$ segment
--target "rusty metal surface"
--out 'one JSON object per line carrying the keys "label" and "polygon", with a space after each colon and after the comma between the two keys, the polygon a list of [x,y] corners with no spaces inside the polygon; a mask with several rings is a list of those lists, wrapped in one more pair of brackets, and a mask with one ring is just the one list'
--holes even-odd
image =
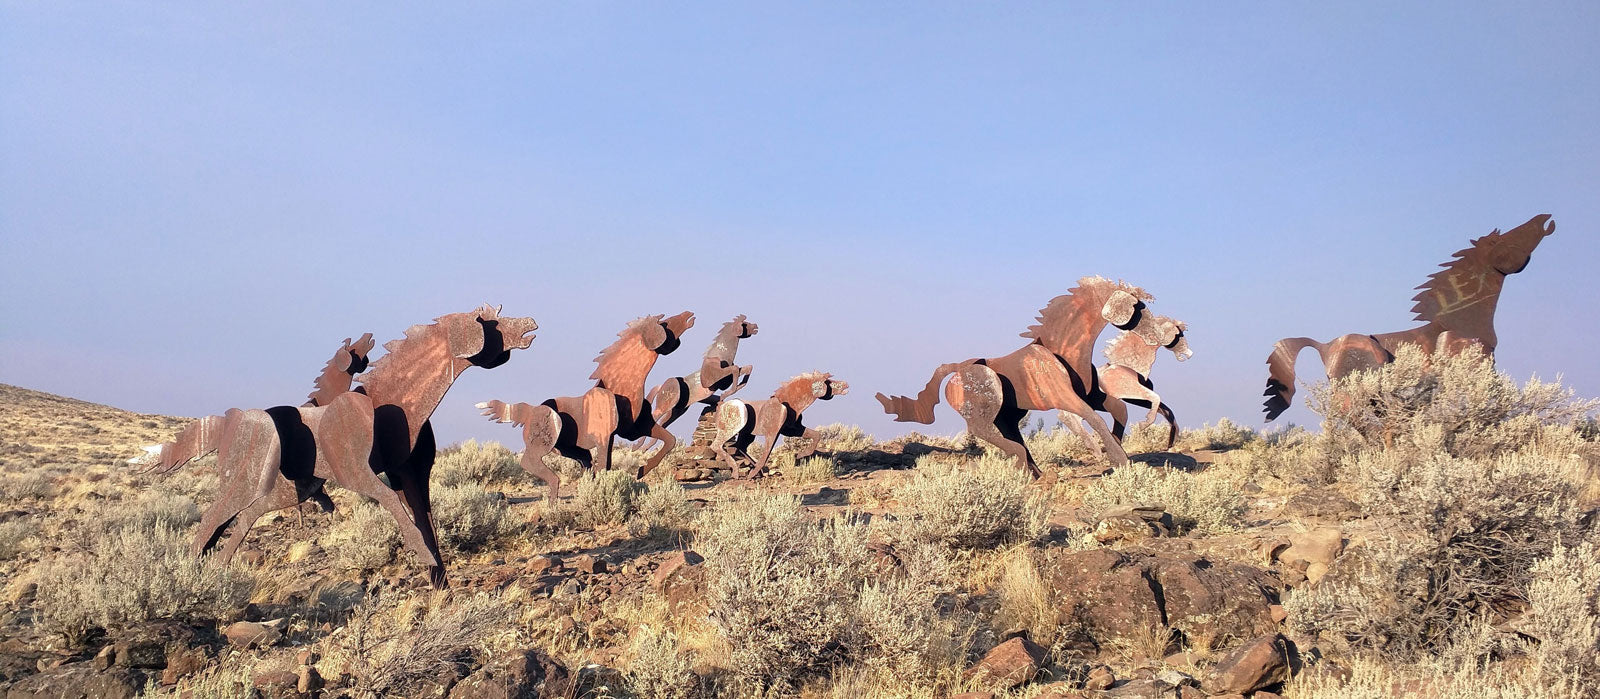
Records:
{"label": "rusty metal surface", "polygon": [[[344,380],[326,369],[319,380],[317,398],[300,407],[280,406],[263,410],[231,410],[216,422],[199,421],[197,444],[217,449],[219,482],[217,498],[203,516],[192,546],[197,556],[214,547],[230,522],[234,527],[219,557],[225,562],[232,556],[257,518],[266,512],[293,506],[320,493],[321,483],[329,480],[377,501],[396,519],[403,544],[429,568],[430,582],[438,588],[447,584],[433,529],[427,485],[436,450],[429,417],[462,370],[475,366],[492,368],[508,361],[511,351],[528,347],[537,324],[531,318],[501,317],[498,308],[485,305],[472,312],[449,314],[407,330],[404,338],[384,345],[389,352],[360,377],[361,387],[326,399],[323,391]],[[360,341],[340,348],[351,359],[343,371],[366,364]],[[329,367],[343,360],[336,354]]]}
{"label": "rusty metal surface", "polygon": [[1524,271],[1540,241],[1554,232],[1555,225],[1545,213],[1503,233],[1498,230],[1469,242],[1470,246],[1457,252],[1419,287],[1412,310],[1424,325],[1404,331],[1378,334],[1346,334],[1326,343],[1304,337],[1286,338],[1277,342],[1267,361],[1269,368],[1264,407],[1267,422],[1274,420],[1290,406],[1295,390],[1295,361],[1300,351],[1308,347],[1316,349],[1330,378],[1341,378],[1359,370],[1375,368],[1391,362],[1400,344],[1417,344],[1430,354],[1438,347],[1452,352],[1476,344],[1492,355],[1499,341],[1492,322],[1506,276]]}
{"label": "rusty metal surface", "polygon": [[656,467],[677,443],[669,431],[657,423],[645,394],[645,382],[659,357],[674,352],[681,343],[681,335],[695,324],[694,313],[686,311],[673,316],[651,315],[630,322],[612,343],[595,358],[597,366],[591,376],[597,384],[582,396],[550,398],[537,405],[491,400],[476,405],[489,420],[523,427],[524,453],[520,463],[526,472],[547,483],[551,499],[560,497],[560,475],[543,462],[546,455],[553,451],[579,462],[587,469],[610,469],[613,438],[636,439],[650,436],[663,444],[635,474],[641,479]]}
{"label": "rusty metal surface", "polygon": [[806,449],[796,454],[796,462],[812,456],[817,450],[820,440],[816,432],[803,424],[802,413],[818,400],[828,400],[848,393],[848,384],[822,372],[810,372],[792,378],[784,383],[767,400],[751,401],[728,399],[716,406],[717,430],[711,445],[736,475],[740,471],[735,456],[748,459],[747,451],[756,436],[762,437],[765,448],[760,459],[742,478],[760,478],[764,473],[780,436],[787,438],[804,438],[810,440]]}
{"label": "rusty metal surface", "polygon": [[1100,277],[1084,277],[1068,293],[1053,299],[1040,312],[1038,322],[1021,335],[1032,342],[1006,356],[974,359],[941,365],[916,397],[876,395],[886,412],[901,422],[932,423],[941,385],[947,401],[965,421],[970,434],[989,442],[1015,458],[1018,466],[1037,478],[1041,475],[1020,433],[1019,423],[1031,410],[1059,410],[1085,421],[1095,431],[1113,464],[1126,464],[1127,458],[1118,441],[1121,425],[1115,435],[1095,411],[1113,409],[1118,403],[1107,407],[1092,359],[1093,345],[1108,324],[1148,338],[1157,338],[1161,331],[1145,304],[1154,298],[1138,287]]}
{"label": "rusty metal surface", "polygon": [[714,410],[717,403],[742,389],[747,383],[753,367],[734,364],[740,341],[758,334],[758,325],[746,321],[746,316],[739,315],[723,325],[704,354],[700,369],[685,376],[670,378],[652,390],[648,397],[657,424],[667,428],[697,403],[707,404],[706,411]]}

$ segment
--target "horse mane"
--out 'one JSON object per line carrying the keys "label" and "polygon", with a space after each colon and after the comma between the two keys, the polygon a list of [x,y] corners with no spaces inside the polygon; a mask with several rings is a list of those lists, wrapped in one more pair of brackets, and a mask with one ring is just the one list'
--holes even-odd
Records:
{"label": "horse mane", "polygon": [[1099,319],[1100,306],[1111,292],[1119,290],[1124,291],[1147,303],[1154,301],[1154,297],[1143,289],[1119,280],[1115,281],[1099,276],[1082,277],[1067,293],[1051,299],[1045,307],[1039,311],[1036,324],[1031,326],[1020,336],[1035,340],[1047,347],[1059,347],[1067,341],[1069,334],[1077,331],[1073,321],[1086,312],[1091,313],[1093,318]]}
{"label": "horse mane", "polygon": [[[1498,296],[1499,288],[1493,289],[1487,294],[1462,297],[1462,290],[1475,288],[1481,291],[1485,273],[1493,270],[1489,256],[1504,234],[1498,228],[1470,242],[1470,246],[1454,253],[1451,260],[1440,265],[1442,269],[1430,275],[1427,281],[1416,287],[1420,292],[1412,299],[1416,302],[1412,309],[1416,320],[1424,322],[1439,322],[1444,318],[1472,307],[1476,300],[1484,296]],[[1446,307],[1444,299],[1456,299],[1450,307]]]}
{"label": "horse mane", "polygon": [[433,353],[441,353],[446,361],[450,360],[448,348],[444,347],[446,335],[435,331],[440,328],[442,316],[429,323],[413,325],[406,329],[402,338],[389,341],[382,346],[386,354],[370,364],[368,371],[355,379],[370,392],[372,388],[388,379],[390,374],[408,369],[417,359]]}
{"label": "horse mane", "polygon": [[661,313],[641,317],[629,322],[617,335],[618,339],[601,351],[593,361],[598,365],[589,378],[597,381],[613,390],[619,390],[617,383],[624,378],[621,373],[627,363],[623,361],[626,357],[625,353],[629,348],[629,342],[642,333],[644,328],[651,324],[660,324],[664,317]]}

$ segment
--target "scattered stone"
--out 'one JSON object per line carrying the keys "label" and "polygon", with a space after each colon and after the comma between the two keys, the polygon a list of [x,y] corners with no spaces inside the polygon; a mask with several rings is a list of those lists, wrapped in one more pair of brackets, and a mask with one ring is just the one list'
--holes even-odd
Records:
{"label": "scattered stone", "polygon": [[964,678],[969,681],[998,690],[1007,690],[1031,681],[1038,671],[1047,653],[1045,649],[1024,638],[1018,637],[1007,641],[995,647],[980,661],[966,672]]}
{"label": "scattered stone", "polygon": [[1269,605],[1269,611],[1274,622],[1279,623],[1283,623],[1287,618],[1287,611],[1281,604]]}
{"label": "scattered stone", "polygon": [[1248,693],[1283,681],[1288,678],[1289,661],[1285,640],[1278,634],[1261,636],[1242,645],[1221,658],[1202,684],[1202,688],[1211,693]]}
{"label": "scattered stone", "polygon": [[1206,699],[1206,695],[1203,691],[1192,686],[1179,686],[1177,693],[1178,699]]}
{"label": "scattered stone", "polygon": [[132,699],[139,695],[145,683],[143,672],[115,666],[106,669],[98,669],[88,662],[80,662],[61,666],[37,673],[10,684],[6,689],[6,699]]}
{"label": "scattered stone", "polygon": [[1116,678],[1110,667],[1103,665],[1099,665],[1090,670],[1084,684],[1085,689],[1098,691],[1108,689],[1116,682]]}
{"label": "scattered stone", "polygon": [[703,557],[691,550],[671,553],[662,561],[651,577],[651,585],[658,590],[664,590],[673,579],[681,574],[686,566],[696,566],[704,561]]}
{"label": "scattered stone", "polygon": [[266,690],[293,690],[297,687],[299,680],[299,675],[294,671],[286,669],[266,670],[255,675],[252,680],[252,686]]}
{"label": "scattered stone", "polygon": [[558,557],[546,554],[540,554],[529,559],[524,567],[525,572],[530,575],[538,576],[556,572],[561,570],[563,566],[562,560]]}
{"label": "scattered stone", "polygon": [[238,621],[228,626],[223,633],[229,644],[238,647],[246,649],[254,647],[266,647],[276,644],[284,636],[279,628],[283,625],[284,619],[278,619],[265,622]]}
{"label": "scattered stone", "polygon": [[1355,502],[1330,488],[1322,488],[1303,492],[1292,497],[1285,503],[1284,512],[1291,517],[1312,518],[1330,518],[1335,519],[1358,513],[1361,509]]}
{"label": "scattered stone", "polygon": [[577,570],[584,573],[593,574],[605,573],[607,570],[606,560],[587,554],[574,557],[573,562]]}
{"label": "scattered stone", "polygon": [[1168,668],[1160,671],[1156,674],[1155,678],[1171,686],[1178,687],[1193,685],[1198,685],[1198,682],[1189,674],[1173,669]]}
{"label": "scattered stone", "polygon": [[323,686],[324,682],[317,670],[313,666],[307,665],[302,665],[298,670],[296,686],[296,691],[306,694],[320,690]]}
{"label": "scattered stone", "polygon": [[254,549],[247,549],[238,552],[235,558],[245,565],[251,567],[259,567],[264,563],[265,555],[262,551]]}
{"label": "scattered stone", "polygon": [[92,661],[93,667],[98,670],[107,670],[115,663],[115,648],[111,645],[107,645],[98,653],[94,657]]}
{"label": "scattered stone", "polygon": [[203,647],[187,647],[175,646],[168,653],[166,659],[166,665],[162,672],[160,679],[161,684],[168,686],[175,685],[181,679],[196,673],[206,667],[210,659],[207,649]]}
{"label": "scattered stone", "polygon": [[1259,691],[1252,694],[1253,699],[1283,699],[1280,695],[1272,692],[1264,691]]}
{"label": "scattered stone", "polygon": [[297,653],[297,660],[298,664],[303,666],[308,665],[313,665],[320,661],[321,656],[313,650],[309,649],[303,649]]}

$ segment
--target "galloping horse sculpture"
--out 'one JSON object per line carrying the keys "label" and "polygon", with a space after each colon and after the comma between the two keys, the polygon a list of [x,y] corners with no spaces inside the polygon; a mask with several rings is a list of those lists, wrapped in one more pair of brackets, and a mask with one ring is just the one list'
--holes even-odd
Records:
{"label": "galloping horse sculpture", "polygon": [[718,402],[731,396],[746,385],[753,367],[735,365],[734,360],[741,340],[758,334],[758,325],[746,321],[746,316],[741,314],[724,324],[705,353],[700,370],[686,376],[671,378],[652,390],[647,399],[651,402],[655,421],[663,428],[668,427],[695,403],[707,403],[707,410],[714,410]]}
{"label": "galloping horse sculpture", "polygon": [[[1166,448],[1170,450],[1176,441],[1179,429],[1172,410],[1155,391],[1149,373],[1160,349],[1167,348],[1179,362],[1185,361],[1193,354],[1187,344],[1185,323],[1163,316],[1154,316],[1153,322],[1157,330],[1155,337],[1145,337],[1131,330],[1124,331],[1109,341],[1104,351],[1108,361],[1097,369],[1101,389],[1106,395],[1102,403],[1104,410],[1113,416],[1113,434],[1120,437],[1127,419],[1127,403],[1150,409],[1142,425],[1151,425],[1159,414],[1169,423],[1169,433]],[[1060,419],[1088,443],[1093,441],[1076,416],[1062,411]]]}
{"label": "galloping horse sculpture", "polygon": [[780,386],[769,399],[760,401],[725,400],[717,406],[717,431],[712,443],[720,458],[728,463],[734,475],[740,472],[727,446],[731,439],[736,452],[745,453],[757,434],[763,437],[765,449],[759,461],[743,478],[760,478],[764,473],[780,435],[787,438],[805,438],[811,440],[806,449],[796,455],[796,462],[811,456],[817,451],[820,441],[818,433],[802,424],[802,413],[818,400],[828,400],[848,393],[848,383],[833,379],[831,373],[809,372],[792,378]]}
{"label": "galloping horse sculpture", "polygon": [[[328,479],[375,500],[395,517],[403,543],[430,569],[430,581],[436,588],[447,586],[434,532],[429,495],[429,477],[437,450],[428,419],[459,374],[471,366],[490,368],[506,363],[512,350],[528,348],[537,325],[531,318],[501,317],[498,308],[485,306],[473,312],[449,314],[407,330],[405,338],[385,344],[388,353],[359,378],[360,389],[339,393],[322,405],[231,411],[211,424],[197,423],[199,449],[213,444],[218,452],[219,494],[202,519],[192,547],[196,556],[213,547],[230,522],[234,528],[220,558],[229,560],[259,515],[298,504]],[[325,371],[314,397],[320,401],[337,390],[337,372]],[[172,459],[184,458],[181,435]]]}
{"label": "galloping horse sculpture", "polygon": [[1144,304],[1154,298],[1138,287],[1100,277],[1085,277],[1066,294],[1053,298],[1040,313],[1039,322],[1021,335],[1033,341],[1004,357],[972,359],[941,365],[915,399],[878,393],[876,397],[896,421],[931,424],[941,383],[953,373],[944,390],[946,399],[966,421],[968,431],[1014,457],[1018,466],[1037,478],[1042,475],[1027,448],[1018,425],[1030,410],[1062,410],[1086,421],[1099,436],[1110,460],[1117,465],[1127,464],[1127,457],[1116,437],[1095,412],[1104,397],[1092,358],[1094,343],[1107,324],[1153,339],[1158,331]]}
{"label": "galloping horse sculpture", "polygon": [[1307,346],[1316,348],[1330,378],[1340,378],[1360,370],[1376,368],[1392,361],[1400,344],[1416,344],[1430,354],[1441,348],[1454,353],[1475,343],[1491,356],[1498,343],[1492,320],[1506,276],[1525,270],[1537,245],[1556,228],[1548,214],[1542,214],[1503,234],[1498,229],[1472,241],[1469,247],[1454,253],[1452,261],[1442,264],[1443,270],[1430,275],[1429,281],[1420,286],[1412,311],[1425,325],[1405,331],[1369,335],[1349,333],[1325,344],[1305,337],[1287,338],[1278,341],[1267,361],[1269,368],[1264,407],[1267,422],[1275,419],[1289,407],[1295,391],[1295,357]]}
{"label": "galloping horse sculpture", "polygon": [[560,497],[560,475],[542,461],[552,450],[579,462],[587,469],[609,470],[613,438],[636,439],[648,436],[661,441],[662,446],[635,474],[643,479],[677,444],[670,432],[656,422],[645,394],[645,381],[658,358],[677,349],[682,334],[694,325],[694,314],[688,311],[666,318],[659,314],[636,319],[595,360],[598,366],[590,377],[597,380],[596,386],[581,396],[551,398],[537,405],[490,400],[476,405],[490,420],[522,427],[525,446],[520,462],[525,471],[548,484],[551,499]]}

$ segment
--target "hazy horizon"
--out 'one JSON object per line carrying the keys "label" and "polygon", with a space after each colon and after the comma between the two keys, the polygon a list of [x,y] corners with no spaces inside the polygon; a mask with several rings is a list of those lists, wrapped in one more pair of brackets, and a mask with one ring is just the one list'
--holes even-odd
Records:
{"label": "hazy horizon", "polygon": [[[0,382],[144,412],[193,416],[300,402],[340,339],[371,331],[381,346],[414,324],[490,302],[539,321],[538,339],[500,368],[465,372],[433,417],[441,443],[473,437],[516,444],[516,430],[481,419],[471,404],[491,398],[531,401],[586,391],[593,357],[633,317],[693,309],[698,321],[648,383],[693,371],[720,324],[742,312],[761,327],[737,355],[756,370],[741,398],[764,398],[783,378],[821,368],[850,383],[851,394],[807,411],[809,424],[854,423],[883,438],[913,430],[950,435],[964,426],[946,405],[932,426],[890,422],[872,393],[915,394],[939,363],[1010,352],[1043,304],[1090,274],[1125,279],[1154,293],[1153,311],[1188,321],[1194,358],[1180,365],[1163,352],[1152,379],[1187,428],[1223,418],[1259,426],[1268,352],[1277,338],[1410,329],[1413,288],[1471,239],[1548,212],[1558,226],[1500,297],[1497,362],[1517,379],[1558,376],[1583,396],[1600,396],[1596,319],[1600,165],[1600,6],[1589,3],[1510,4],[1113,6],[1084,4],[488,5],[437,13],[378,5],[278,4],[258,7],[0,2]],[[1279,423],[1315,424],[1301,396]],[[1299,377],[1320,380],[1321,363],[1305,352]]]}

